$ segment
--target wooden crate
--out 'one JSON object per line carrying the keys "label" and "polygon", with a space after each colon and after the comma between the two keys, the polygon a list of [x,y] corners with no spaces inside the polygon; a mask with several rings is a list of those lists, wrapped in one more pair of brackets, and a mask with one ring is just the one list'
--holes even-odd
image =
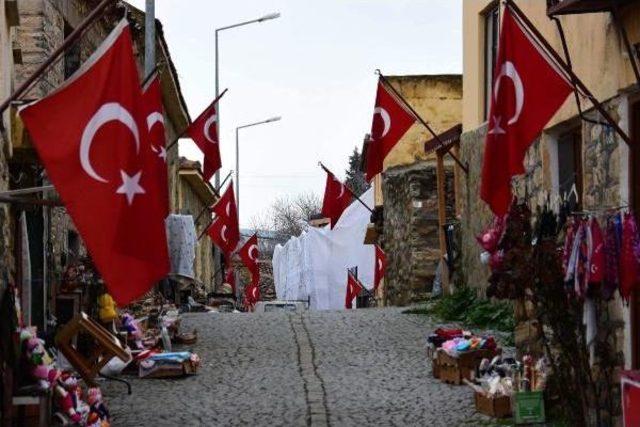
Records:
{"label": "wooden crate", "polygon": [[512,416],[511,401],[510,397],[506,396],[502,396],[496,397],[488,396],[482,393],[475,392],[475,403],[476,411],[485,415],[497,418],[509,418]]}
{"label": "wooden crate", "polygon": [[439,379],[443,382],[454,385],[459,385],[463,383],[465,379],[469,380],[473,380],[475,376],[475,369],[472,369],[455,365],[443,364],[439,364],[438,370],[439,374]]}
{"label": "wooden crate", "polygon": [[449,355],[442,349],[438,349],[434,363],[437,366],[438,378],[447,383],[458,385],[462,384],[464,379],[471,380],[475,379],[475,372],[482,359],[486,358],[490,359],[501,353],[501,349],[495,350],[478,350],[462,353],[457,357],[453,357]]}

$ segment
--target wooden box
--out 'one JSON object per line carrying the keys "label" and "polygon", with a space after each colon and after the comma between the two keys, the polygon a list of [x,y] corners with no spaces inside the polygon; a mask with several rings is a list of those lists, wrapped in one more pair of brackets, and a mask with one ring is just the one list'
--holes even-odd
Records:
{"label": "wooden box", "polygon": [[484,393],[475,392],[475,407],[477,412],[489,416],[497,418],[508,418],[512,416],[511,404],[511,400],[509,396],[502,396],[494,397],[483,394]]}
{"label": "wooden box", "polygon": [[455,385],[459,385],[463,383],[465,379],[469,380],[473,380],[475,376],[475,369],[472,369],[455,365],[445,364],[439,364],[438,370],[439,378],[441,381],[446,383]]}
{"label": "wooden box", "polygon": [[462,384],[464,379],[470,380],[474,380],[476,370],[482,359],[486,358],[491,359],[502,352],[500,349],[496,350],[486,350],[482,349],[462,353],[457,357],[451,356],[441,349],[438,349],[436,359],[438,378],[447,383],[458,385]]}

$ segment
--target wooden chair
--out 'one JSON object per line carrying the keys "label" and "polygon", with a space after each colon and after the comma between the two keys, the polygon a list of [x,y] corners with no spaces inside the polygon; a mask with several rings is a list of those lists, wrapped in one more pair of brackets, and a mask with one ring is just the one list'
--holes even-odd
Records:
{"label": "wooden chair", "polygon": [[[92,319],[83,312],[82,312],[61,329],[54,339],[59,350],[75,368],[89,386],[97,386],[95,379],[98,375],[100,371],[113,357],[117,357],[126,363],[130,361],[131,357],[125,350],[118,339],[110,333],[101,325]],[[95,347],[88,358],[82,355],[73,345],[74,338],[81,333],[85,333],[93,337]]]}

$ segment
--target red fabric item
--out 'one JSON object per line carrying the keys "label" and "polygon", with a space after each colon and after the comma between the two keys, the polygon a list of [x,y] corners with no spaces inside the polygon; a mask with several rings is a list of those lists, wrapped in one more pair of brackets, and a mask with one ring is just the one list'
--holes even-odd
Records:
{"label": "red fabric item", "polygon": [[321,212],[324,217],[330,219],[330,227],[333,228],[346,208],[350,205],[353,199],[353,195],[347,187],[335,177],[332,173],[327,171],[327,177],[323,202],[322,210]]}
{"label": "red fabric item", "polygon": [[229,284],[231,286],[233,295],[237,294],[236,293],[236,287],[235,274],[234,270],[232,266],[230,266],[226,268],[225,278],[225,282]]}
{"label": "red fabric item", "polygon": [[637,371],[623,371],[621,374],[621,392],[624,427],[633,427],[640,426],[640,376]]}
{"label": "red fabric item", "polygon": [[605,264],[604,239],[604,234],[597,220],[593,218],[590,223],[592,239],[592,253],[590,263],[590,277],[589,279],[590,283],[600,283],[604,280]]}
{"label": "red fabric item", "polygon": [[366,179],[370,181],[383,170],[383,163],[386,157],[408,130],[415,123],[416,119],[403,105],[401,101],[397,100],[384,85],[383,81],[379,80],[370,136],[370,142],[367,147],[366,158]]}
{"label": "red fabric item", "polygon": [[170,205],[168,183],[166,141],[161,88],[159,76],[156,74],[143,89],[143,100],[145,111],[147,129],[149,133],[149,147],[157,157],[155,164],[157,169],[156,176],[158,178],[157,185],[157,191],[162,197],[163,213],[165,218],[170,214]]}
{"label": "red fabric item", "polygon": [[386,255],[384,251],[377,245],[375,245],[375,255],[374,278],[374,293],[376,292],[379,286],[381,281],[384,277],[386,269]]}
{"label": "red fabric item", "polygon": [[259,301],[261,296],[259,286],[252,284],[246,287],[245,288],[245,301],[248,305],[253,306]]}
{"label": "red fabric item", "polygon": [[207,107],[200,115],[197,119],[193,121],[187,130],[186,133],[195,143],[204,155],[203,174],[206,181],[210,180],[215,173],[221,166],[221,160],[219,146],[219,140],[217,132],[217,114],[216,109],[217,101]]}
{"label": "red fabric item", "polygon": [[485,147],[480,195],[496,215],[501,216],[507,213],[512,200],[511,177],[525,172],[523,161],[527,151],[534,140],[573,90],[569,81],[563,77],[527,36],[511,14],[510,10],[506,7],[501,31],[498,56],[494,73],[494,84]]}
{"label": "red fabric item", "polygon": [[348,273],[347,290],[346,294],[345,307],[347,309],[351,309],[352,305],[353,299],[357,297],[364,288],[364,286],[360,283],[358,279],[354,277],[351,273]]}
{"label": "red fabric item", "polygon": [[462,337],[463,335],[463,330],[461,329],[449,329],[439,328],[434,331],[434,332],[437,336],[445,340],[450,340],[456,338]]}
{"label": "red fabric item", "polygon": [[623,221],[621,253],[619,264],[620,284],[620,294],[627,302],[631,294],[637,286],[638,282],[638,274],[640,270],[638,265],[638,261],[634,253],[634,248],[637,244],[638,233],[635,221],[631,215],[625,213]]}
{"label": "red fabric item", "polygon": [[232,180],[226,191],[212,209],[215,217],[207,232],[212,240],[222,251],[227,259],[230,259],[230,255],[234,252],[239,242],[240,236],[237,209],[233,187],[233,182]]}
{"label": "red fabric item", "polygon": [[149,148],[141,91],[129,27],[123,19],[78,72],[50,95],[22,109],[20,114],[49,177],[59,193],[65,205],[110,293],[119,306],[125,305],[147,292],[157,281],[169,273],[169,263],[161,195],[155,190],[157,157]]}
{"label": "red fabric item", "polygon": [[243,263],[247,268],[250,272],[252,276],[252,286],[258,286],[260,276],[258,260],[259,258],[258,241],[257,236],[255,233],[251,238],[247,240],[238,253]]}

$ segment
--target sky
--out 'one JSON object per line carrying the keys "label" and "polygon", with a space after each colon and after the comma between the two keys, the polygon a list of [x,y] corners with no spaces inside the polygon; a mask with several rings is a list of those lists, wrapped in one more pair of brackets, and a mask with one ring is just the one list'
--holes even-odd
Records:
{"label": "sky", "polygon": [[[235,127],[277,116],[283,117],[281,121],[240,130],[240,226],[249,227],[256,216],[264,216],[276,198],[310,192],[322,195],[326,176],[317,164],[320,160],[339,177],[344,177],[349,155],[356,146],[361,147],[364,135],[370,130],[376,90],[376,68],[389,75],[462,73],[462,0],[238,0],[226,2],[207,0],[156,0],[156,17],[162,21],[170,53],[177,69],[183,94],[193,120],[213,99],[215,92],[214,29],[280,12],[281,18],[219,32],[220,89],[229,88],[219,105],[222,178],[235,168]],[[196,160],[203,160],[200,152],[190,140],[180,142],[180,155]],[[145,0],[131,0],[132,5],[144,9]]]}

